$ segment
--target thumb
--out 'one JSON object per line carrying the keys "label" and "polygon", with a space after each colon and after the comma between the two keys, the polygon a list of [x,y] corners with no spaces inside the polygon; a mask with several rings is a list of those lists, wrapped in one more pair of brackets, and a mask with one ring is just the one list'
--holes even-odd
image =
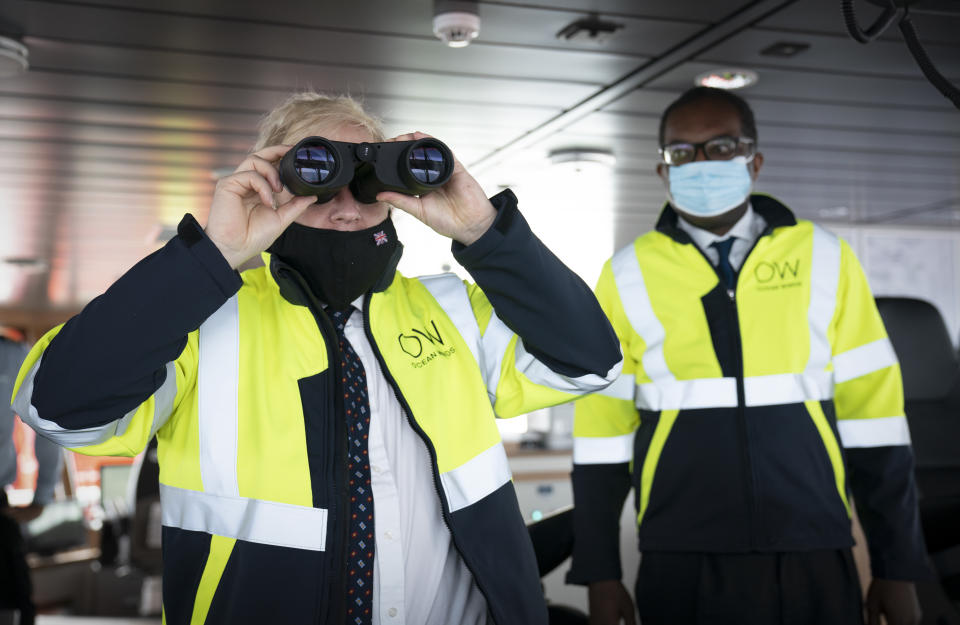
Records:
{"label": "thumb", "polygon": [[287,202],[277,207],[276,211],[281,220],[284,229],[288,226],[298,217],[311,205],[317,201],[317,196],[296,196]]}
{"label": "thumb", "polygon": [[422,203],[419,197],[393,192],[386,191],[377,194],[376,200],[387,203],[405,212],[422,221]]}

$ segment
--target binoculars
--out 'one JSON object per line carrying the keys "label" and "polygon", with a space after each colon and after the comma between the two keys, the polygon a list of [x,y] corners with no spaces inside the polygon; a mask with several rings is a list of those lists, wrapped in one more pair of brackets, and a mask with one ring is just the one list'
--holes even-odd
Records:
{"label": "binoculars", "polygon": [[411,141],[372,143],[352,143],[329,140],[322,137],[314,136],[303,139],[282,157],[279,168],[281,180],[291,193],[298,196],[317,195],[319,204],[329,201],[347,185],[357,201],[368,204],[376,202],[376,195],[382,191],[393,191],[411,195],[423,195],[445,184],[452,174],[454,163],[453,154],[444,143],[431,137]]}

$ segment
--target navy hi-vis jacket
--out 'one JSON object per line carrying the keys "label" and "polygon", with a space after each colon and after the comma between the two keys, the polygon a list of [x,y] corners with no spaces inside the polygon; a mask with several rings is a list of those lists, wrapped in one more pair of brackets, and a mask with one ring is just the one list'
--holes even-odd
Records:
{"label": "navy hi-vis jacket", "polygon": [[576,402],[574,434],[575,552],[569,581],[579,583],[620,578],[617,520],[633,481],[640,551],[777,552],[851,547],[851,490],[867,537],[875,577],[911,580],[926,575],[925,550],[919,524],[910,445],[899,366],[859,263],[848,245],[812,222],[796,220],[788,209],[770,197],[754,195],[751,204],[768,225],[745,260],[733,289],[728,291],[715,268],[677,224],[677,214],[668,205],[655,228],[615,254],[604,267],[595,292],[620,337],[625,361],[621,378],[605,390]]}
{"label": "navy hi-vis jacket", "polygon": [[[136,454],[157,435],[163,517],[164,613],[166,624],[233,623],[342,624],[345,599],[347,509],[346,441],[336,335],[330,321],[300,275],[275,258],[238,276],[189,215],[172,242],[134,267],[83,312],[39,341],[22,368],[13,402],[24,419],[45,436],[85,454]],[[431,456],[436,492],[454,543],[484,596],[498,625],[547,623],[532,547],[518,508],[505,453],[493,418],[519,414],[603,388],[620,373],[617,338],[589,289],[533,236],[508,191],[492,199],[499,212],[492,228],[469,248],[454,244],[455,254],[484,290],[449,274],[410,280],[391,267],[363,303],[363,327],[388,382],[392,385],[411,427],[422,437]]]}

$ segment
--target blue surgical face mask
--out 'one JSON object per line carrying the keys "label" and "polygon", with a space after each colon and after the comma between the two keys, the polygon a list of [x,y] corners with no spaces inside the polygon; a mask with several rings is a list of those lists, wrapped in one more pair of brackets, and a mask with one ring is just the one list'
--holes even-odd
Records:
{"label": "blue surgical face mask", "polygon": [[745,202],[752,190],[753,182],[748,167],[746,157],[739,156],[728,161],[712,160],[697,161],[678,166],[669,166],[668,173],[669,184],[667,193],[669,201],[677,209],[693,216],[710,217],[720,215],[737,207]]}

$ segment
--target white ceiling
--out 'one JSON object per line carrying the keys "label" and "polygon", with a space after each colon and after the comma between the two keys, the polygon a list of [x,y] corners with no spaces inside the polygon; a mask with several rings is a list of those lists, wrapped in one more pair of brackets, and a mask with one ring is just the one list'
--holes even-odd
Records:
{"label": "white ceiling", "polygon": [[[26,75],[0,81],[0,258],[38,258],[46,265],[38,270],[0,264],[0,312],[71,310],[83,304],[154,247],[158,232],[189,211],[203,219],[213,188],[212,170],[235,166],[251,146],[258,117],[294,90],[308,88],[353,93],[384,119],[389,133],[421,130],[441,137],[493,192],[500,185],[518,185],[538,231],[560,253],[598,237],[583,265],[599,263],[609,252],[651,226],[664,201],[655,173],[658,115],[701,71],[727,66],[749,67],[760,73],[759,83],[743,91],[756,112],[765,164],[758,190],[779,196],[803,217],[847,223],[886,223],[960,228],[960,113],[923,78],[895,28],[869,46],[856,43],[843,30],[839,0],[571,0],[481,1],[481,37],[466,49],[446,49],[431,33],[432,0],[366,0],[357,3],[322,0],[215,0],[4,0],[0,7],[0,30],[16,30],[30,50],[31,69]],[[560,195],[526,184],[549,150],[573,146],[611,149],[618,159],[609,190],[579,189],[576,177],[562,181]],[[960,16],[919,14],[914,17],[928,52],[944,75],[960,84]],[[563,41],[554,36],[563,26],[592,12],[624,26],[605,44]],[[408,255],[439,272],[443,249],[407,243]],[[811,48],[788,59],[760,55],[760,50],[780,41],[807,43]],[[857,0],[865,26],[878,8]]]}

